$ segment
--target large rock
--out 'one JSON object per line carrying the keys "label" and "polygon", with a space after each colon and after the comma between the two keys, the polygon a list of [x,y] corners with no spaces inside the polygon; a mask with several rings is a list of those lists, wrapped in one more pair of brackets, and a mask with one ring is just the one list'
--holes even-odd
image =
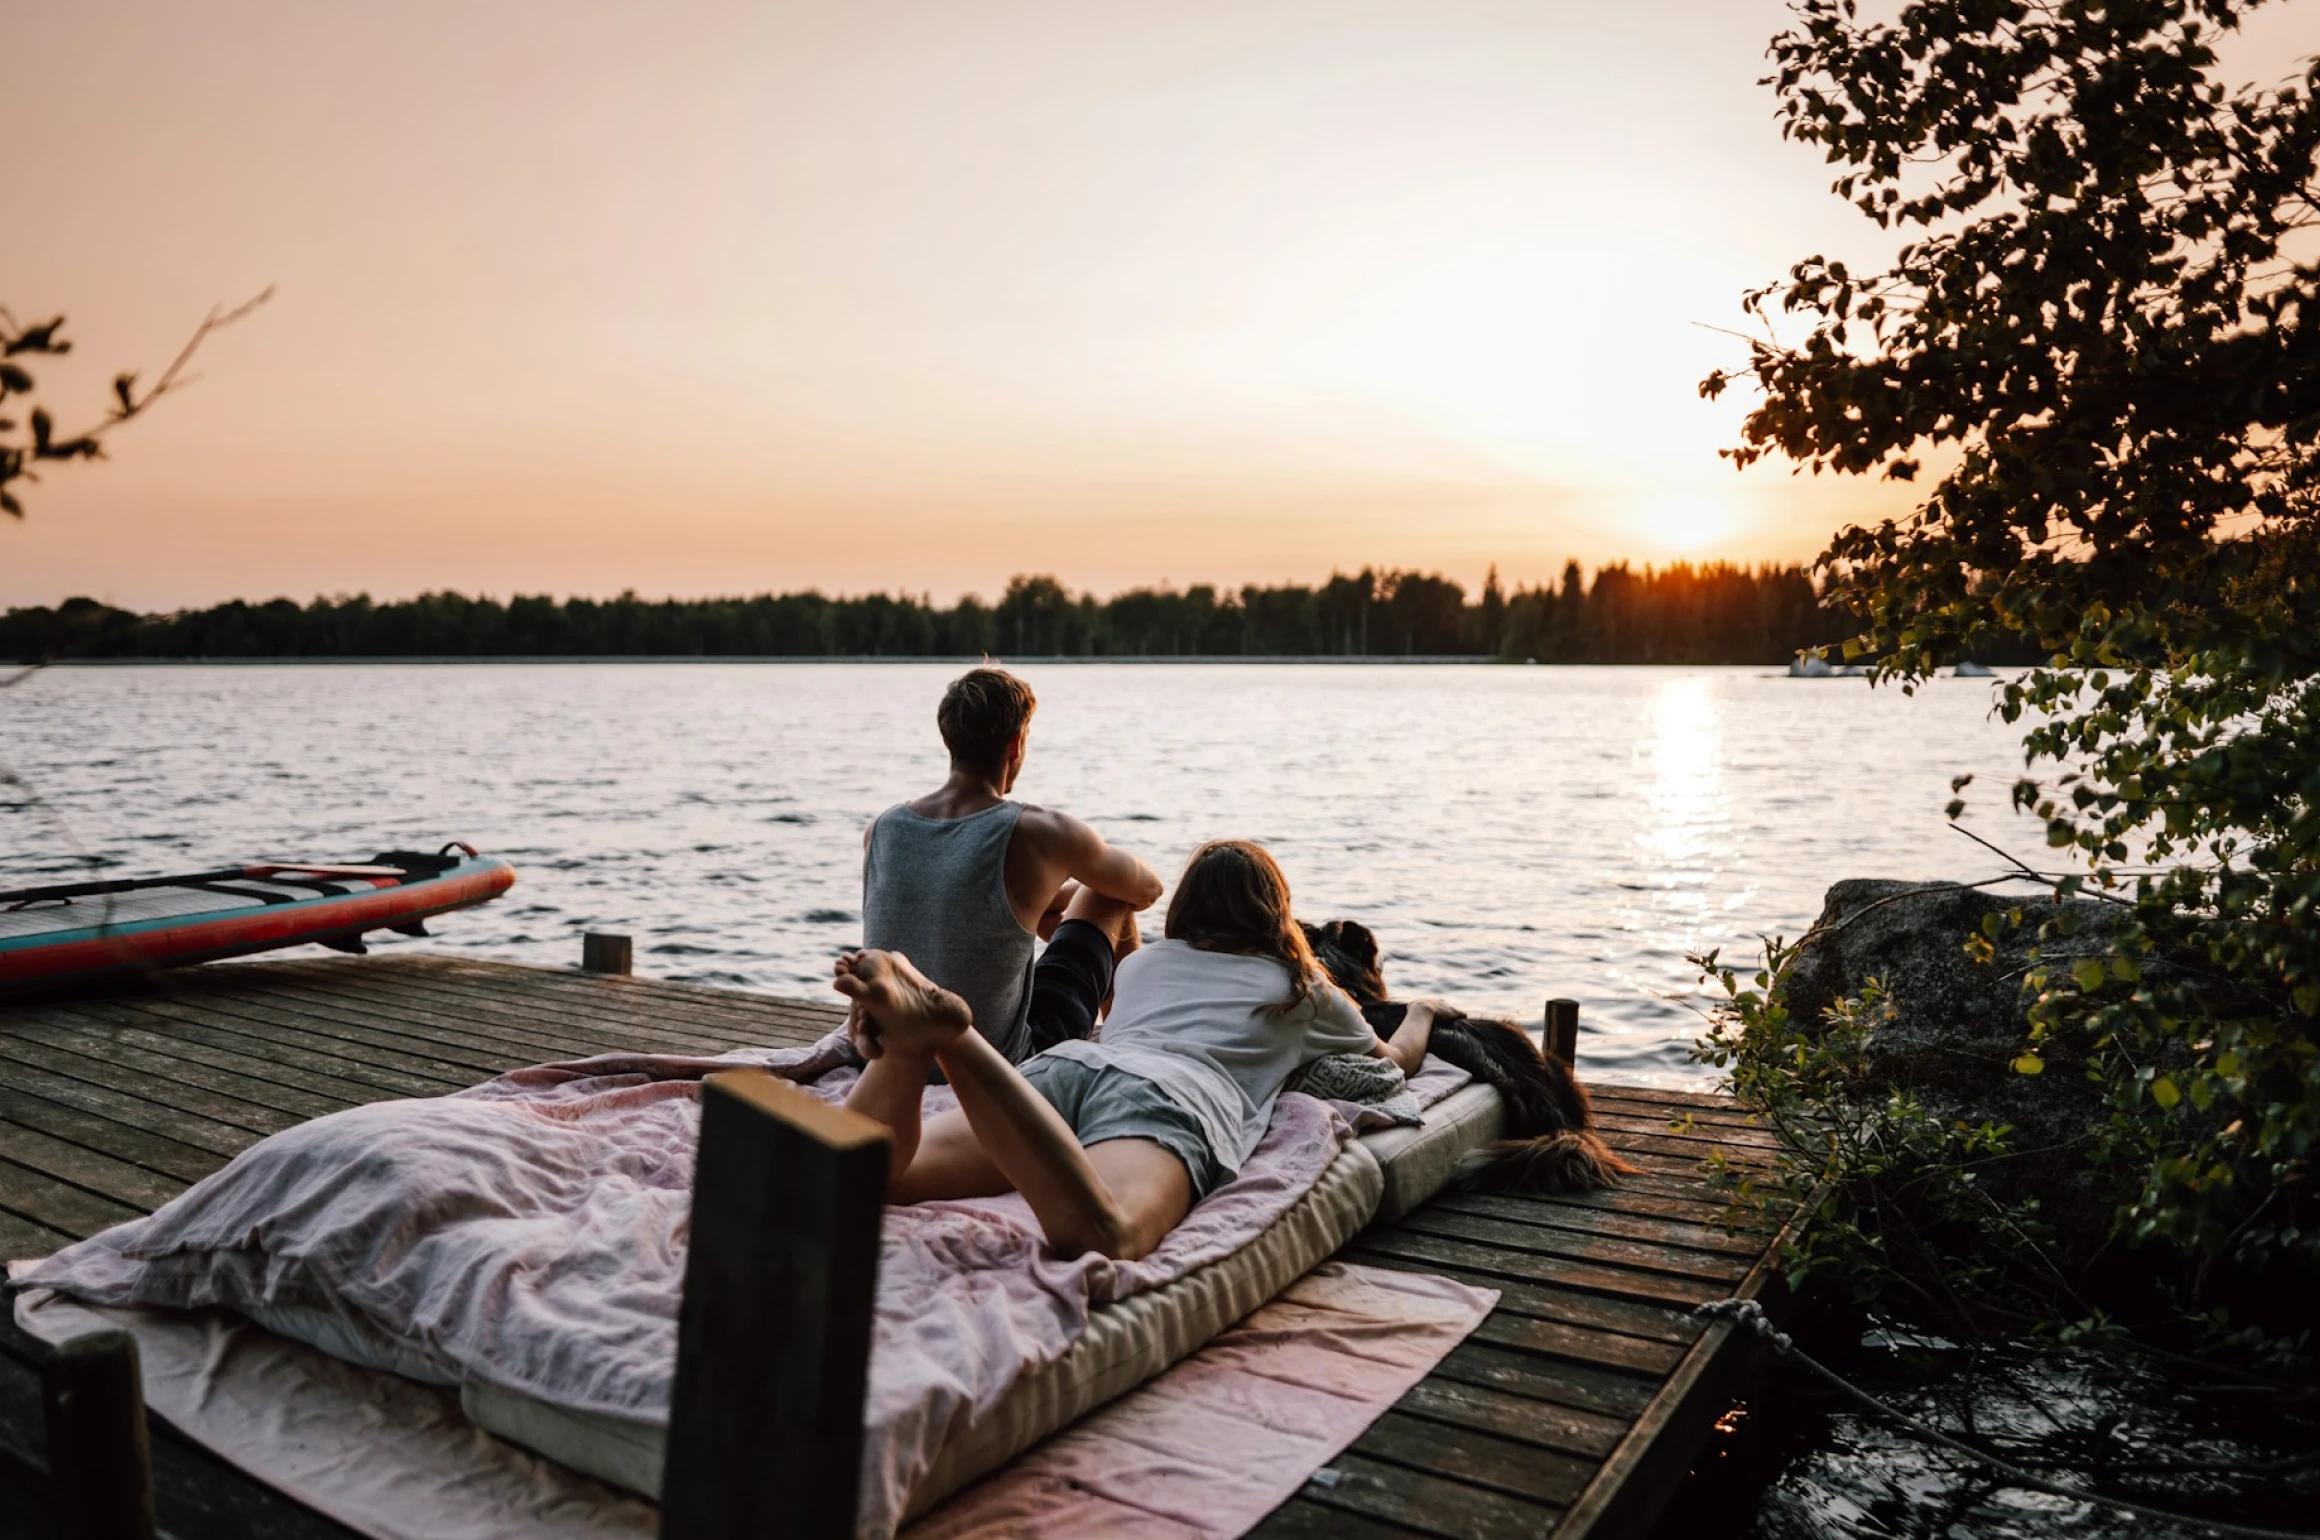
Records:
{"label": "large rock", "polygon": [[[2035,1196],[2071,1251],[2101,1243],[2125,1194],[2097,1184],[2085,1168],[2086,1143],[2106,1116],[2101,1091],[2086,1080],[2081,1063],[2059,1044],[2047,1052],[2045,1073],[2026,1076],[2012,1067],[2027,1040],[2022,982],[2036,945],[2045,964],[2061,973],[2077,955],[2102,955],[2122,910],[2093,900],[2024,899],[1953,884],[1851,879],[1830,888],[1819,920],[1792,962],[1783,985],[1793,1020],[1819,1023],[1830,1004],[1859,992],[1871,977],[1883,980],[1892,1013],[1870,1036],[1864,1098],[1882,1100],[1889,1088],[1902,1087],[1943,1120],[2011,1125],[2014,1157],[1984,1172],[1984,1186],[2001,1199]],[[1992,961],[1976,961],[1966,950],[1990,910],[2021,910],[2023,923],[2000,934]],[[2064,913],[2074,933],[2038,941],[2041,926]]]}

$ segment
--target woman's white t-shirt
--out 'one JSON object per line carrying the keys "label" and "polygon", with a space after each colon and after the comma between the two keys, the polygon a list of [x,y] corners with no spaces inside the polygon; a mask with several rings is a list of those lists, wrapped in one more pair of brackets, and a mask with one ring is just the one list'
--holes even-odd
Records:
{"label": "woman's white t-shirt", "polygon": [[1307,999],[1282,1016],[1267,1015],[1265,1010],[1288,996],[1292,977],[1288,966],[1272,958],[1199,950],[1180,940],[1163,940],[1129,955],[1117,970],[1111,1011],[1103,1023],[1100,1041],[1065,1041],[1045,1051],[1049,1054],[1128,1071],[1151,1081],[1201,1123],[1218,1164],[1237,1172],[1261,1139],[1282,1084],[1307,1062],[1333,1053],[1371,1053],[1378,1040],[1351,999],[1326,980],[1317,981]]}

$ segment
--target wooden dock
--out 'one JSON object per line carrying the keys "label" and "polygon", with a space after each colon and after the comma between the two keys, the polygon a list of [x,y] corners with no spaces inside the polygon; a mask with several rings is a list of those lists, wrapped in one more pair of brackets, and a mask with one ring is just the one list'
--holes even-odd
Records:
{"label": "wooden dock", "polygon": [[[1550,1200],[1449,1194],[1356,1238],[1347,1259],[1448,1275],[1499,1289],[1500,1305],[1474,1334],[1349,1450],[1255,1532],[1268,1540],[1428,1536],[1459,1540],[1644,1535],[1754,1365],[1751,1342],[1690,1315],[1692,1306],[1737,1295],[1779,1306],[1770,1231],[1725,1231],[1699,1163],[1715,1147],[1741,1163],[1761,1162],[1771,1141],[1723,1098],[1694,1093],[1591,1085],[1605,1138],[1644,1170],[1614,1193]],[[810,1043],[838,1021],[835,1006],[696,986],[426,955],[217,965],[165,974],[134,990],[0,1008],[0,1257],[34,1257],[155,1208],[265,1135],[348,1105],[458,1090],[516,1066],[614,1051],[691,1053]],[[152,1454],[161,1525],[170,1533],[306,1540],[351,1534],[156,1426]],[[38,1350],[8,1318],[0,1327],[0,1497],[37,1492],[44,1460]]]}

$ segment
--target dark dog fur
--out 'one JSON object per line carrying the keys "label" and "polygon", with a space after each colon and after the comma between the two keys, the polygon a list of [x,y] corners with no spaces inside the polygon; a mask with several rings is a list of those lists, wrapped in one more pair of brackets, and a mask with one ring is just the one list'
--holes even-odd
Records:
{"label": "dark dog fur", "polygon": [[[1593,1131],[1589,1099],[1566,1063],[1541,1051],[1520,1027],[1509,1021],[1469,1017],[1461,1013],[1436,1016],[1430,1051],[1498,1089],[1506,1104],[1506,1137],[1471,1154],[1460,1163],[1456,1179],[1460,1185],[1485,1190],[1541,1195],[1606,1188],[1635,1169],[1610,1150]],[[1373,933],[1355,921],[1333,921],[1321,926],[1301,925],[1318,962],[1361,1008],[1375,1031],[1389,1036],[1406,1017],[1407,1005],[1387,999],[1379,948]]]}

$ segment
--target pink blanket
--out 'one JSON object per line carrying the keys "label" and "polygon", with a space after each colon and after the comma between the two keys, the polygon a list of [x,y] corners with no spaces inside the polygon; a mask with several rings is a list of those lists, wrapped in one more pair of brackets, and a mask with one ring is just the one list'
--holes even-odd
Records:
{"label": "pink blanket", "polygon": [[[702,1075],[758,1062],[836,1100],[855,1076],[842,1037],[806,1050],[700,1059],[616,1056],[522,1070],[458,1095],[353,1108],[270,1136],[157,1212],[62,1251],[17,1278],[94,1305],[255,1310],[322,1323],[308,1339],[421,1379],[486,1382],[576,1409],[656,1421],[667,1414]],[[914,1486],[953,1431],[991,1408],[1022,1373],[1060,1357],[1084,1330],[1090,1306],[1163,1284],[1246,1244],[1290,1207],[1334,1157],[1344,1121],[1322,1102],[1284,1094],[1263,1143],[1237,1179],[1208,1196],[1153,1255],[1134,1264],[1043,1256],[1038,1229],[1019,1197],[890,1209],[885,1220],[868,1408],[861,1533],[890,1534]],[[928,1093],[930,1113],[951,1102],[940,1087]]]}
{"label": "pink blanket", "polygon": [[1061,1432],[910,1526],[902,1540],[957,1540],[1002,1535],[1014,1540],[1071,1540],[1099,1534],[1113,1540],[1230,1540],[1247,1532],[1357,1438],[1487,1316],[1499,1294],[1441,1277],[1326,1262],[1167,1373]]}

